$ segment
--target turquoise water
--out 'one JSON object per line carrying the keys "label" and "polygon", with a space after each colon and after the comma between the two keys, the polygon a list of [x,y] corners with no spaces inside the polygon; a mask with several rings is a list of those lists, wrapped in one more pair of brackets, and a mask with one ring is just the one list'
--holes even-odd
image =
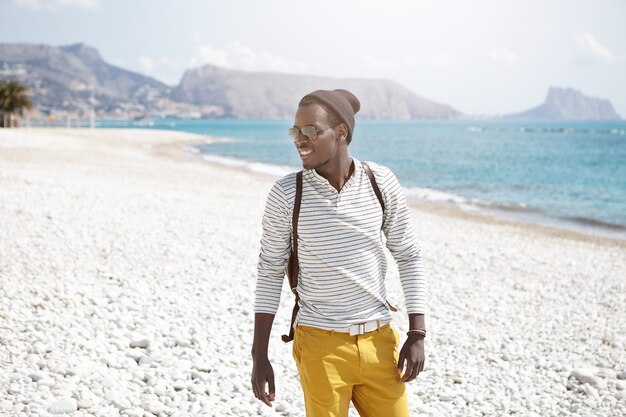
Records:
{"label": "turquoise water", "polygon": [[[358,120],[350,150],[351,154],[362,160],[372,160],[390,167],[407,190],[408,198],[422,198],[493,211],[510,217],[603,234],[626,239],[626,122],[529,122],[485,121],[378,121]],[[227,138],[227,141],[198,146],[202,153],[252,162],[299,168],[300,160],[287,133],[292,121],[205,120],[201,121],[162,120],[154,122],[153,128],[179,130]]]}

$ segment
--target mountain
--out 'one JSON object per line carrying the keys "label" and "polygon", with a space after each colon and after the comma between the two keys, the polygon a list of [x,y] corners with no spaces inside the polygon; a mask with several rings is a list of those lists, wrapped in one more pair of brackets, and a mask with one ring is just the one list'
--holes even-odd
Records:
{"label": "mountain", "polygon": [[[299,99],[306,93],[319,89],[345,88],[353,92],[361,101],[360,118],[379,119],[453,119],[467,117],[450,106],[422,98],[394,81],[382,79],[343,79],[316,76],[232,70],[209,65],[187,70],[177,86],[169,86],[153,78],[112,65],[104,61],[97,49],[81,44],[57,47],[33,44],[0,44],[0,79],[14,79],[27,85],[35,108],[31,113],[32,117],[62,117],[85,118],[89,117],[92,100],[98,118],[132,118],[155,117],[201,118],[229,117],[243,119],[292,119]],[[575,89],[550,87],[544,104],[524,112],[502,116],[507,119],[522,120],[613,120],[620,119],[609,100],[585,96]]]}
{"label": "mountain", "polygon": [[141,102],[153,92],[162,93],[168,87],[153,79],[112,66],[104,62],[96,50],[80,44],[60,48],[43,45],[23,44],[0,44],[0,65],[2,78],[7,78],[11,75],[19,81],[24,82],[29,88],[33,103],[41,110],[53,109],[59,112],[65,112],[85,114],[89,109],[90,97],[93,92],[100,110],[106,112],[125,105],[132,106],[134,102]]}
{"label": "mountain", "polygon": [[260,119],[280,119],[291,118],[300,98],[309,92],[319,89],[329,89],[342,88],[352,91],[362,103],[359,117],[374,119],[448,119],[461,117],[461,113],[449,106],[424,99],[395,82],[387,80],[347,79],[301,75],[229,70],[210,65],[206,65],[202,67],[186,71],[180,83],[172,92],[172,96],[175,100],[200,105],[219,103],[224,109],[224,115],[228,117]]}
{"label": "mountain", "polygon": [[551,87],[543,104],[521,113],[511,114],[504,117],[511,119],[530,120],[619,120],[620,117],[609,100],[586,96],[579,91],[569,88],[565,88]]}
{"label": "mountain", "polygon": [[179,85],[172,88],[150,77],[114,66],[104,61],[97,50],[83,44],[58,47],[32,44],[0,44],[0,79],[15,79],[27,85],[35,108],[32,116],[89,117],[92,93],[98,118],[179,117],[230,117],[244,119],[292,119],[299,99],[305,94],[317,89],[345,88],[354,92],[363,104],[359,117],[379,119],[444,119],[461,117],[461,113],[449,106],[433,102],[418,96],[395,82],[388,80],[340,79],[302,75],[237,71],[208,65],[186,71]]}
{"label": "mountain", "polygon": [[98,117],[140,117],[150,113],[162,111],[177,106],[169,98],[171,88],[161,82],[146,76],[111,65],[104,61],[96,49],[80,44],[58,47],[33,44],[0,44],[0,79],[15,79],[29,86],[29,93],[35,107],[34,116],[87,117],[91,109],[92,95]]}

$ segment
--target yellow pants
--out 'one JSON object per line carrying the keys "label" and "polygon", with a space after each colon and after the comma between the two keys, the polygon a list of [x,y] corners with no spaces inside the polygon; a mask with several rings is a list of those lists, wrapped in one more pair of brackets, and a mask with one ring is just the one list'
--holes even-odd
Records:
{"label": "yellow pants", "polygon": [[346,333],[340,333],[307,326],[298,326],[295,332],[293,348],[293,354],[300,376],[301,385],[303,390],[307,417],[347,417],[351,399],[361,417],[408,417],[408,406],[404,383],[399,382],[397,370],[399,334],[391,325],[387,324],[379,329],[360,336],[351,336]]}

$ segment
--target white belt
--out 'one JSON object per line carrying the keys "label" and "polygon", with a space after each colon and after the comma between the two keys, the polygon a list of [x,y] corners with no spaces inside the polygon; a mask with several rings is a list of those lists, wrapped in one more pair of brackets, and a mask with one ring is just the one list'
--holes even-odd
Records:
{"label": "white belt", "polygon": [[386,324],[390,323],[390,320],[374,320],[366,322],[354,324],[346,328],[342,329],[337,329],[334,331],[339,332],[348,333],[352,336],[358,335],[362,335],[366,333],[371,332],[386,325]]}

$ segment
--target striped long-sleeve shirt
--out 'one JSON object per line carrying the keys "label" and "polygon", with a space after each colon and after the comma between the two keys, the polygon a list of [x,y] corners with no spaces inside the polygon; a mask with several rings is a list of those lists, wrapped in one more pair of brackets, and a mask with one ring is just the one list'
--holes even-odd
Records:
{"label": "striped long-sleeve shirt", "polygon": [[[387,265],[383,247],[382,231],[386,238],[386,245],[397,262],[408,313],[426,313],[426,288],[420,248],[415,238],[411,222],[411,215],[402,189],[394,174],[387,167],[368,161],[382,194],[385,209],[384,214],[361,162],[353,157],[355,171],[339,192],[323,177],[314,170],[304,170],[301,208],[298,225],[299,279],[297,290],[300,296],[300,309],[295,323],[331,330],[344,328],[353,324],[373,320],[390,320],[384,280]],[[291,248],[292,218],[296,185],[296,173],[291,173],[276,182],[269,193],[262,222],[263,229],[258,266],[258,276],[256,288],[255,312],[275,314],[278,308],[285,271]]]}

